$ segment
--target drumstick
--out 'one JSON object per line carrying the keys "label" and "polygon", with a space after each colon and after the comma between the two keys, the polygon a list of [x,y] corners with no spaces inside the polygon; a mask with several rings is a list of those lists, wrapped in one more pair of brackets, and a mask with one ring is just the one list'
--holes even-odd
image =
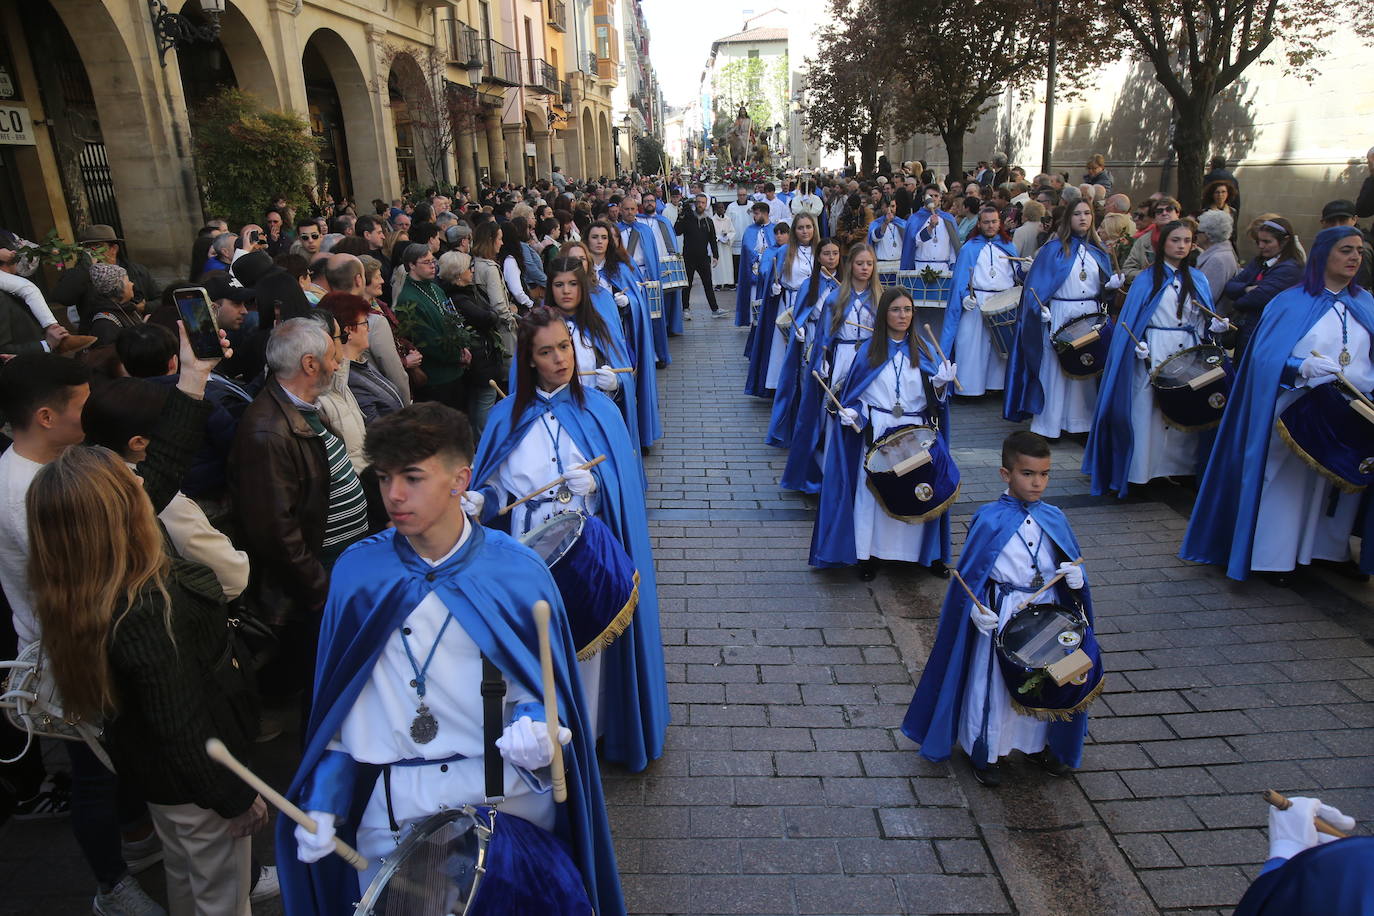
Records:
{"label": "drumstick", "polygon": [[545,708],[549,737],[554,751],[551,765],[554,801],[566,803],[567,793],[562,746],[559,740],[559,720],[557,691],[553,668],[549,629],[551,608],[547,601],[539,600],[533,605],[533,612],[537,626]]}
{"label": "drumstick", "polygon": [[[1018,609],[1027,607],[1043,594],[1059,582],[1066,574],[1066,572],[1059,572],[1043,585],[1039,590],[1035,592],[1024,601],[1022,603]],[[1081,557],[1071,562],[1071,566],[1079,566],[1085,562],[1085,558]]]}
{"label": "drumstick", "polygon": [[[822,378],[817,371],[813,369],[812,374],[838,410],[844,410],[842,404]],[[846,423],[856,432],[861,432],[861,427],[854,423]]]}
{"label": "drumstick", "polygon": [[499,399],[503,399],[507,396],[505,394],[494,379],[489,379],[489,385],[497,394]]}
{"label": "drumstick", "polygon": [[[1117,323],[1121,328],[1125,330],[1128,335],[1138,346],[1142,344],[1142,342],[1140,338],[1136,336],[1125,321],[1118,320]],[[1147,359],[1147,371],[1149,368],[1149,363],[1152,361]]]}
{"label": "drumstick", "polygon": [[[312,833],[318,832],[317,822],[306,813],[275,790],[235,757],[219,738],[211,738],[206,741],[206,752],[210,757],[230,770],[266,800],[289,818]],[[352,847],[336,836],[334,840],[334,852],[360,872],[368,871],[371,863]]]}
{"label": "drumstick", "polygon": [[[1288,810],[1292,804],[1290,800],[1273,789],[1267,789],[1261,794],[1266,802],[1279,810]],[[1315,816],[1314,821],[1316,832],[1339,838],[1346,838],[1348,834],[1332,825],[1319,816]]]}
{"label": "drumstick", "polygon": [[[534,498],[540,494],[566,481],[566,477],[561,474],[558,478],[511,503],[500,510],[498,516],[507,514],[516,507]],[[602,455],[586,463],[572,469],[573,470],[585,470],[595,466],[606,460],[606,456]]]}
{"label": "drumstick", "polygon": [[[942,362],[949,362],[942,349],[929,324],[925,323],[923,326],[933,345]],[[952,380],[957,390],[962,391],[963,389],[956,375]]]}
{"label": "drumstick", "polygon": [[1219,314],[1204,305],[1195,298],[1191,299],[1199,309],[1208,315],[1219,320],[1225,321],[1229,328],[1233,330],[1238,330],[1237,326],[1233,324],[1230,320]]}
{"label": "drumstick", "polygon": [[[1367,406],[1374,410],[1374,403],[1346,378],[1343,371],[1338,370],[1336,376],[1349,387],[1352,392]],[[1315,349],[1310,351],[1312,356],[1320,358],[1327,358]]]}
{"label": "drumstick", "polygon": [[873,328],[854,321],[847,320],[846,323],[854,326],[871,333],[873,332]]}
{"label": "drumstick", "polygon": [[1029,257],[1022,257],[1006,255],[1006,254],[999,251],[998,255],[1006,260],[1029,263],[1033,262],[1034,259]]}
{"label": "drumstick", "polygon": [[950,570],[956,580],[963,588],[977,607],[986,614],[994,613],[980,601],[959,573],[957,569],[951,567]]}
{"label": "drumstick", "polygon": [[[631,373],[635,371],[633,368],[625,367],[627,368],[612,368],[611,371],[618,374],[623,373]],[[578,376],[584,376],[595,375],[598,370],[593,370],[589,371],[579,371]]]}

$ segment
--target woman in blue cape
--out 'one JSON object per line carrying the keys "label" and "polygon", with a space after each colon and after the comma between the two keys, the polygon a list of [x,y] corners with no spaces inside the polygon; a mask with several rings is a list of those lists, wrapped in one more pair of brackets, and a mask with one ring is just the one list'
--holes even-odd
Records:
{"label": "woman in blue cape", "polygon": [[794,222],[788,244],[774,255],[770,267],[771,281],[759,321],[751,336],[750,364],[746,381],[746,393],[759,397],[769,398],[777,387],[783,368],[783,359],[788,339],[787,332],[777,326],[777,318],[787,310],[795,311],[800,290],[814,270],[817,241],[815,219],[807,214],[801,214]]}
{"label": "woman in blue cape", "polygon": [[[669,714],[653,560],[644,501],[645,481],[637,449],[631,444],[616,406],[599,392],[586,390],[575,375],[566,323],[551,309],[534,309],[521,323],[516,360],[519,371],[513,393],[493,408],[474,465],[474,508],[485,523],[497,519],[501,508],[561,475],[566,477],[566,488],[548,489],[504,516],[518,537],[560,512],[579,511],[602,519],[628,554],[640,576],[638,609],[624,633],[594,658],[601,658],[601,692],[608,702],[600,719],[604,755],[638,772],[661,755]],[[602,454],[607,460],[591,470],[572,470]]]}
{"label": "woman in blue cape", "polygon": [[1003,415],[1014,423],[1032,419],[1031,430],[1052,440],[1065,432],[1086,432],[1090,428],[1098,387],[1096,378],[1070,379],[1061,369],[1051,342],[1051,333],[1075,318],[1098,311],[1104,285],[1112,273],[1111,259],[1096,235],[1091,205],[1082,200],[1073,205],[1058,229],[1058,238],[1049,240],[1036,255],[1025,282],[1008,365]]}
{"label": "woman in blue cape", "polygon": [[[1374,297],[1353,282],[1360,263],[1360,233],[1351,226],[1323,229],[1314,240],[1302,284],[1277,295],[1266,307],[1246,350],[1199,490],[1180,556],[1193,562],[1222,564],[1230,577],[1243,581],[1252,570],[1271,573],[1282,585],[1295,566],[1320,561],[1345,564],[1364,493],[1343,491],[1284,442],[1275,426],[1282,413],[1311,390],[1332,382],[1339,372],[1366,396],[1374,386],[1371,340],[1374,333]],[[1374,512],[1365,512],[1360,570],[1374,573]],[[1360,423],[1353,411],[1333,422]]]}
{"label": "woman in blue cape", "polygon": [[[620,221],[617,225],[619,237],[630,263],[645,281],[657,281],[661,275],[657,246],[649,226],[637,222],[633,210],[622,207]],[[668,339],[668,329],[664,316],[667,307],[663,304],[659,317],[650,317],[655,360],[664,367],[671,363]],[[661,302],[666,303],[668,294],[664,292]]]}
{"label": "woman in blue cape", "polygon": [[1213,437],[1208,433],[1178,428],[1168,423],[1157,405],[1150,374],[1165,359],[1183,350],[1209,342],[1211,334],[1226,331],[1227,322],[1207,316],[1213,305],[1209,284],[1202,272],[1185,264],[1194,242],[1192,225],[1177,220],[1160,228],[1160,248],[1150,269],[1143,271],[1132,285],[1118,322],[1132,333],[1114,333],[1099,389],[1099,396],[1081,470],[1091,477],[1093,495],[1102,495],[1111,489],[1124,499],[1130,484],[1144,484],[1158,477],[1194,475],[1204,463]]}
{"label": "woman in blue cape", "polygon": [[[558,310],[568,325],[576,356],[575,372],[593,387],[612,399],[619,408],[631,441],[638,450],[641,446],[637,394],[636,371],[616,372],[617,368],[634,370],[634,363],[623,334],[618,308],[611,295],[605,293],[587,269],[587,260],[558,257],[551,262],[548,273],[548,304]],[[508,390],[515,390],[522,367],[512,358]]]}
{"label": "woman in blue cape", "polygon": [[1000,212],[994,207],[983,207],[979,212],[976,230],[961,248],[954,266],[950,299],[941,333],[941,347],[945,353],[960,363],[962,388],[955,393],[970,397],[982,396],[989,391],[1002,391],[1005,385],[1006,359],[994,348],[990,330],[981,312],[982,303],[996,293],[1013,288],[1023,274],[1016,250],[1002,226]]}
{"label": "woman in blue cape", "polygon": [[818,390],[814,379],[804,367],[813,363],[812,354],[816,352],[823,336],[822,328],[828,325],[828,306],[839,287],[837,273],[840,263],[840,244],[832,239],[824,239],[818,247],[817,260],[818,268],[805,283],[797,298],[788,347],[785,353],[765,442],[777,448],[790,448],[797,420],[799,403],[810,388]]}
{"label": "woman in blue cape", "polygon": [[[365,451],[378,473],[382,499],[395,527],[349,547],[335,565],[322,619],[312,703],[300,766],[287,795],[317,821],[311,832],[282,816],[275,827],[283,901],[289,916],[345,916],[412,826],[443,810],[504,797],[495,807],[515,833],[544,830],[561,839],[575,868],[558,870],[541,861],[552,884],[535,892],[571,900],[584,889],[598,913],[625,913],[588,715],[561,598],[549,572],[534,553],[505,534],[470,523],[462,509],[472,456],[471,434],[464,416],[440,404],[424,402],[383,418],[369,427]],[[539,648],[531,607],[541,599],[553,607],[550,633],[560,719],[572,735],[564,750],[568,803],[555,805],[546,767],[553,754],[547,738]],[[498,669],[503,733],[494,743],[485,735],[483,656]],[[372,869],[361,875],[331,852],[336,834],[372,860]],[[536,755],[514,747],[516,737],[547,745]],[[502,765],[489,773],[486,765],[499,753]]]}
{"label": "woman in blue cape", "polygon": [[915,331],[914,308],[910,295],[901,287],[886,290],[878,306],[874,336],[860,347],[840,398],[842,406],[830,430],[819,507],[812,538],[810,564],[818,568],[858,565],[860,578],[870,582],[876,575],[876,560],[883,559],[920,563],[936,575],[949,575],[945,567],[951,545],[948,512],[926,522],[908,522],[888,514],[868,486],[864,464],[868,447],[888,432],[902,426],[932,425],[947,445],[949,420],[946,399],[956,368],[946,361],[937,368]]}
{"label": "woman in blue cape", "polygon": [[818,337],[811,343],[809,360],[802,368],[803,374],[792,441],[781,481],[783,489],[815,494],[820,492],[825,443],[831,418],[825,394],[811,373],[816,371],[833,391],[841,391],[857,347],[872,335],[876,261],[873,251],[867,244],[851,246],[840,286],[826,305],[816,330]]}

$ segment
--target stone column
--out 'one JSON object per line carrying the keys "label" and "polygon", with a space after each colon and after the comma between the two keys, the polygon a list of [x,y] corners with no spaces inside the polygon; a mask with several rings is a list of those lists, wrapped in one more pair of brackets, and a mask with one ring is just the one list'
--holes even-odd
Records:
{"label": "stone column", "polygon": [[505,181],[507,177],[507,172],[505,166],[506,156],[505,143],[502,132],[501,114],[498,108],[493,106],[487,108],[484,123],[489,156],[490,178],[494,183]]}
{"label": "stone column", "polygon": [[536,146],[536,173],[531,180],[536,181],[540,179],[549,179],[552,172],[552,131],[545,130],[534,132],[533,141]]}
{"label": "stone column", "polygon": [[475,193],[478,186],[476,166],[474,156],[475,147],[474,140],[474,133],[464,131],[457,133],[456,142],[457,167],[456,172],[456,182],[460,187],[466,185]]}
{"label": "stone column", "polygon": [[525,165],[525,138],[523,124],[504,124],[502,129],[504,134],[509,175],[512,182],[523,185],[528,183]]}

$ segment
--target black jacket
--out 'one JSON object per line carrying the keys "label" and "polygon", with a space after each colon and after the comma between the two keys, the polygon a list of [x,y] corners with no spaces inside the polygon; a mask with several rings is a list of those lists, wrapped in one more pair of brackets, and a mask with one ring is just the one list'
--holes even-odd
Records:
{"label": "black jacket", "polygon": [[708,256],[712,258],[718,257],[718,252],[714,224],[710,216],[698,216],[693,208],[690,212],[684,207],[678,217],[674,227],[675,232],[683,237],[683,256],[685,262],[697,262],[706,261]]}

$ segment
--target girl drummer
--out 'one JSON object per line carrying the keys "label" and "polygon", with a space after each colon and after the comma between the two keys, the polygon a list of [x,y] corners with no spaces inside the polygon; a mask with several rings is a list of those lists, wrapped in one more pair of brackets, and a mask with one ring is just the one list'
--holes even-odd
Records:
{"label": "girl drummer", "polygon": [[885,291],[877,309],[875,335],[859,348],[840,399],[842,406],[831,429],[822,480],[820,504],[813,534],[810,563],[820,568],[858,564],[859,577],[867,582],[875,578],[878,559],[915,562],[927,567],[933,575],[945,577],[950,548],[950,528],[946,511],[926,522],[914,523],[888,514],[868,486],[864,464],[868,446],[899,427],[924,426],[935,428],[942,448],[947,449],[948,387],[957,371],[947,360],[937,367],[916,332],[913,300],[903,287]]}
{"label": "girl drummer", "polygon": [[[536,307],[522,320],[518,330],[514,392],[493,408],[473,466],[474,487],[467,491],[465,509],[488,524],[498,519],[501,507],[532,493],[536,496],[507,513],[512,534],[519,537],[560,512],[576,512],[601,518],[630,557],[639,575],[639,603],[632,622],[617,640],[592,659],[604,658],[600,688],[586,681],[597,674],[592,665],[583,667],[590,708],[601,709],[598,725],[605,738],[604,753],[636,772],[661,755],[668,719],[666,679],[660,633],[655,578],[644,498],[646,487],[637,447],[631,443],[617,406],[597,390],[589,390],[580,383],[570,326],[558,310]],[[604,454],[605,460],[589,470],[581,467]]]}
{"label": "girl drummer", "polygon": [[1083,462],[1083,472],[1091,476],[1093,495],[1102,495],[1110,488],[1125,498],[1129,484],[1144,484],[1158,477],[1194,475],[1207,456],[1202,445],[1210,446],[1212,437],[1168,424],[1156,403],[1151,381],[1151,371],[1171,355],[1205,343],[1209,334],[1223,332],[1229,327],[1226,321],[1208,315],[1214,301],[1205,275],[1185,263],[1193,247],[1194,231],[1190,223],[1175,221],[1161,227],[1159,248],[1151,268],[1133,282],[1119,321],[1127,331],[1113,337]]}
{"label": "girl drummer", "polygon": [[817,246],[817,268],[805,282],[796,299],[788,347],[784,356],[769,427],[765,440],[767,444],[782,448],[789,448],[793,438],[800,399],[814,388],[814,379],[806,367],[811,363],[810,356],[822,335],[819,329],[828,326],[828,306],[839,287],[838,273],[841,259],[839,243],[832,239],[825,239]]}
{"label": "girl drummer", "polygon": [[1009,360],[1004,401],[1004,418],[1016,422],[1032,419],[1031,430],[1051,440],[1066,432],[1087,432],[1090,428],[1099,385],[1095,378],[1071,378],[1061,371],[1051,334],[1075,319],[1098,312],[1105,282],[1112,274],[1112,264],[1095,231],[1092,206],[1084,200],[1074,203],[1060,224],[1057,240],[1052,240],[1039,250],[1026,279]]}

